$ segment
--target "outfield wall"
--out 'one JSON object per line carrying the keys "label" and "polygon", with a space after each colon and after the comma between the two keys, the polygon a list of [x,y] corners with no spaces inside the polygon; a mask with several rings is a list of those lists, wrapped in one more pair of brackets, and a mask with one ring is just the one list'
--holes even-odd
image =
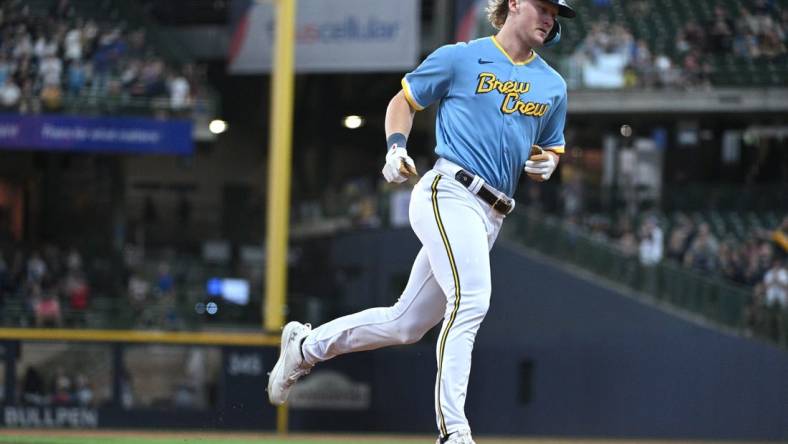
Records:
{"label": "outfield wall", "polygon": [[[493,298],[490,311],[478,335],[466,408],[476,434],[788,440],[788,383],[788,353],[771,345],[703,327],[535,259],[501,242],[493,251]],[[152,428],[243,429],[274,430],[277,411],[266,402],[264,374],[272,368],[277,352],[275,337],[171,334],[169,346],[192,347],[194,342],[221,350],[219,372],[208,382],[212,396],[205,406],[189,408],[171,404],[123,405],[122,370],[128,366],[126,348],[162,339],[154,332],[107,334],[92,338],[111,350],[112,393],[108,401],[87,409],[71,406],[22,406],[15,382],[22,377],[16,362],[24,359],[24,347],[43,342],[40,330],[27,330],[22,341],[2,340],[4,403],[0,423],[4,427]],[[433,402],[436,327],[418,344],[344,356],[318,366],[291,394],[290,426],[295,431],[319,430],[429,433],[435,430]],[[349,312],[395,302],[420,244],[409,230],[360,232],[340,236],[331,242],[328,272],[342,276],[340,308],[329,310]],[[174,384],[182,383],[183,374],[169,373],[162,378]],[[87,341],[91,335],[79,330],[71,340]]]}
{"label": "outfield wall", "polygon": [[[788,353],[771,345],[733,335],[686,320],[535,259],[501,242],[492,252],[493,298],[490,311],[478,335],[466,410],[477,433],[552,435],[742,439],[788,439],[788,382]],[[421,431],[432,424],[432,399],[434,376],[434,331],[418,345],[371,353],[375,425],[371,430]],[[334,255],[347,265],[365,269],[347,287],[355,290],[349,300],[383,305],[394,301],[397,295],[391,293],[392,282],[400,282],[419,246],[412,232],[406,231],[353,233],[338,239]],[[324,423],[310,413],[294,413],[293,419],[311,427],[341,428],[328,414]],[[393,252],[384,257],[379,251]]]}

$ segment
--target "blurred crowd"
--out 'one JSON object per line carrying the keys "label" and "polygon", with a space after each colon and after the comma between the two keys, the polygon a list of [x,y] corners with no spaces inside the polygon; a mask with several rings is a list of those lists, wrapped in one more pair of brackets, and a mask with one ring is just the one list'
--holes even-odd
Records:
{"label": "blurred crowd", "polygon": [[[27,249],[19,247],[7,252],[0,252],[0,309],[6,322],[13,325],[45,327],[79,326],[85,324],[85,315],[90,303],[91,293],[91,285],[84,271],[81,252],[74,248],[65,250],[53,245],[47,245],[42,248]],[[20,311],[11,308],[21,307]]]}
{"label": "blurred crowd", "polygon": [[126,265],[125,270],[126,295],[132,323],[135,328],[178,329],[181,325],[182,319],[177,306],[178,288],[183,287],[183,276],[179,277],[173,272],[170,260],[162,259],[158,261],[145,261],[138,257],[137,250],[131,246],[127,246],[125,254]]}
{"label": "blurred crowd", "polygon": [[772,0],[755,0],[750,7],[742,4],[737,11],[731,11],[720,5],[716,6],[711,20],[702,25],[693,21],[688,23],[677,37],[676,46],[680,54],[686,54],[692,51],[703,51],[718,54],[727,54],[732,53],[739,57],[753,59],[761,58],[775,59],[786,54],[786,34],[788,30],[788,10],[779,10]]}
{"label": "blurred crowd", "polygon": [[[721,55],[732,55],[741,60],[754,60],[763,59],[784,63],[787,54],[786,43],[788,39],[788,10],[779,10],[772,0],[756,0],[748,5],[741,5],[737,11],[731,11],[721,5],[716,5],[712,17],[703,22],[691,18],[681,27],[671,48],[655,48],[655,42],[635,38],[630,24],[601,21],[593,22],[585,38],[576,49],[573,57],[582,65],[607,64],[610,69],[621,69],[623,87],[685,87],[709,85],[714,68],[712,58]],[[636,16],[646,16],[651,6],[649,2],[637,1],[626,4]],[[610,1],[597,1],[597,7],[609,7]]]}
{"label": "blurred crowd", "polygon": [[95,405],[94,388],[86,375],[81,373],[74,375],[68,374],[63,368],[59,368],[49,377],[42,374],[35,366],[28,366],[21,380],[21,386],[20,395],[22,404],[38,406],[73,406],[90,407]]}
{"label": "blurred crowd", "polygon": [[612,243],[622,254],[638,259],[641,264],[648,267],[667,261],[695,271],[704,276],[717,276],[752,289],[751,297],[747,304],[743,321],[747,327],[759,331],[784,331],[788,326],[780,324],[784,318],[778,314],[788,312],[788,216],[784,216],[779,226],[766,229],[753,228],[743,239],[724,233],[716,236],[708,222],[681,214],[675,215],[670,223],[662,215],[651,215],[643,217],[639,225],[635,225],[632,218],[624,217],[613,223],[608,217],[597,214],[572,215],[567,219],[570,226],[587,231],[594,238],[607,243]]}
{"label": "blurred crowd", "polygon": [[187,112],[192,105],[203,73],[192,64],[177,68],[169,65],[146,45],[146,32],[142,29],[127,29],[125,23],[116,20],[104,22],[79,17],[68,0],[58,0],[46,16],[31,13],[30,4],[22,0],[11,0],[0,4],[0,111],[28,113],[56,112],[62,109],[66,99],[121,105],[134,98],[156,99],[161,103],[160,110],[177,115]]}

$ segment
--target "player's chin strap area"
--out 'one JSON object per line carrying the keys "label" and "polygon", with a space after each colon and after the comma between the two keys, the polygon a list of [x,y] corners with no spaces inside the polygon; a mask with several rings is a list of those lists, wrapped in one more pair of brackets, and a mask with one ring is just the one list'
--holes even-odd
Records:
{"label": "player's chin strap area", "polygon": [[446,172],[480,198],[494,209],[503,215],[507,215],[511,213],[515,206],[515,201],[504,193],[485,183],[484,179],[468,171],[448,160],[442,158],[437,161],[436,166],[437,170]]}

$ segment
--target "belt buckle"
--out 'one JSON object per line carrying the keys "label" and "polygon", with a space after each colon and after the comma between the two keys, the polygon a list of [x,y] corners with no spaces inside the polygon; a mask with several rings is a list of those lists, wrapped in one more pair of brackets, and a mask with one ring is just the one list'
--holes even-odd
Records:
{"label": "belt buckle", "polygon": [[511,203],[511,199],[505,196],[502,196],[499,191],[493,193],[497,199],[491,204],[491,207],[502,214],[507,215],[513,210],[513,206]]}
{"label": "belt buckle", "polygon": [[[510,214],[513,209],[513,207],[509,201],[508,200],[504,200],[499,197],[496,201],[492,208],[494,208],[503,214],[506,215]],[[503,208],[497,208],[499,202]]]}

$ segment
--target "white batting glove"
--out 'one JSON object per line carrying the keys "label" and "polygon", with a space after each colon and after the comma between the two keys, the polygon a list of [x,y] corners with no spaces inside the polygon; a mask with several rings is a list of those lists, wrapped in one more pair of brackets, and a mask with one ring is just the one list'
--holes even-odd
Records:
{"label": "white batting glove", "polygon": [[536,180],[540,178],[543,182],[549,179],[557,167],[556,155],[545,152],[543,153],[532,156],[526,161],[524,170],[532,178]]}
{"label": "white batting glove", "polygon": [[414,175],[416,170],[414,161],[408,154],[406,148],[393,145],[386,155],[386,163],[382,169],[382,173],[387,182],[392,183],[401,183],[406,181],[410,175]]}

